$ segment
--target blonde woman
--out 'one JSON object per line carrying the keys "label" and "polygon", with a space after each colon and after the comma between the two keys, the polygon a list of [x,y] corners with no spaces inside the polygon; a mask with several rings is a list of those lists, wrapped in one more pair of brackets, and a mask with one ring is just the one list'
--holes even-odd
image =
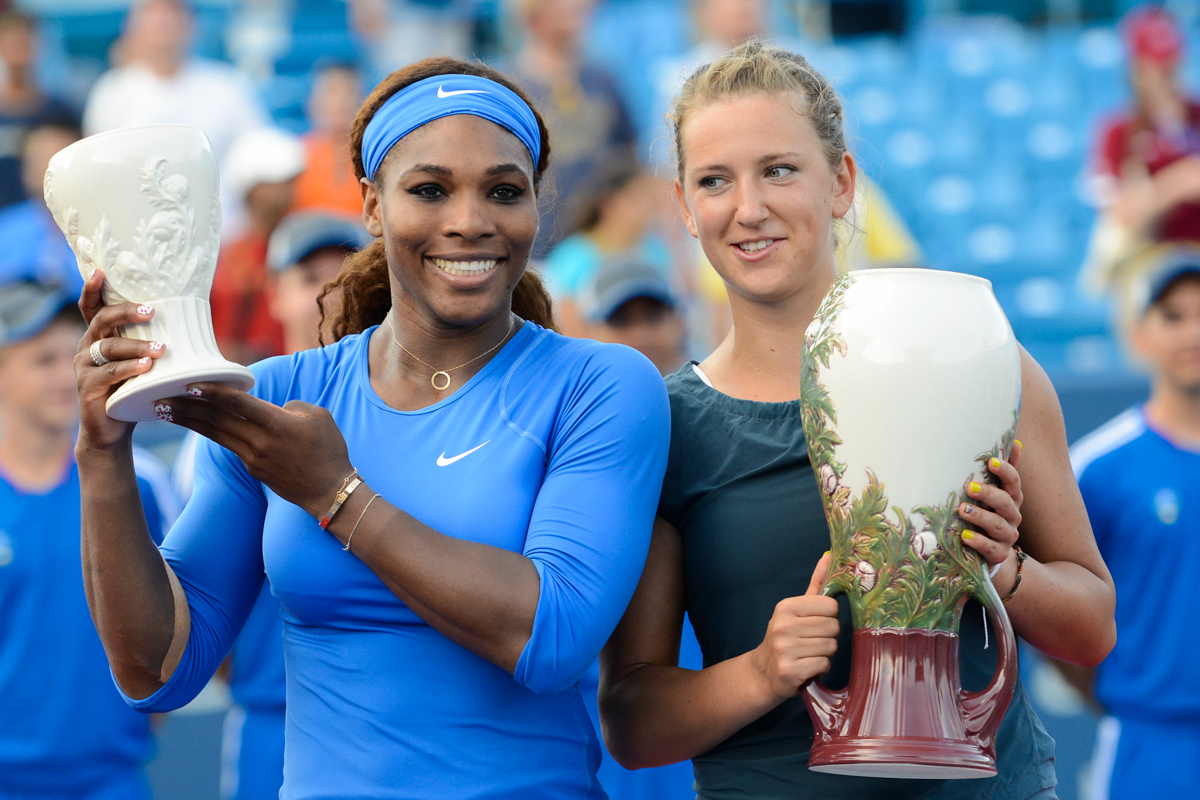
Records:
{"label": "blonde woman", "polygon": [[[833,599],[818,595],[829,540],[817,486],[808,463],[799,412],[800,350],[805,330],[835,276],[835,231],[853,203],[857,168],[845,145],[840,102],[827,82],[801,56],[752,41],[699,70],[686,83],[672,110],[679,169],[675,187],[684,220],[729,289],[733,326],[727,338],[701,363],[687,365],[668,380],[672,409],[672,447],[647,567],[634,598],[603,656],[601,706],[608,749],[627,767],[644,767],[692,758],[699,798],[759,798],[1054,797],[1053,746],[1019,685],[998,735],[999,775],[989,779],[940,781],[846,777],[806,769],[813,729],[798,693],[804,681],[832,670],[830,684],[844,683],[850,632]],[[1018,589],[1006,606],[1018,635],[1055,658],[1085,664],[1099,663],[1115,643],[1113,585],[1095,544],[1069,465],[1061,413],[1051,384],[1036,363],[1022,350],[1024,403],[1017,437],[1027,444],[993,469],[1002,485],[982,488],[958,512],[983,533],[963,541],[997,569],[992,580],[1002,597],[1017,587],[1017,539],[1027,555]],[[961,666],[964,685],[979,687],[993,671],[995,648],[983,650],[982,614],[963,614]],[[704,670],[684,670],[675,666],[681,620],[687,610],[704,652]]]}

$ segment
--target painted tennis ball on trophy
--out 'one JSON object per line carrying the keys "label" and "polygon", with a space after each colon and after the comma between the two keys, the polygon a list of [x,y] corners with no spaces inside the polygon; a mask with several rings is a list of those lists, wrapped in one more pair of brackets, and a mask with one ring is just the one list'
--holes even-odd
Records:
{"label": "painted tennis ball on trophy", "polygon": [[936,534],[932,530],[926,529],[918,533],[915,533],[912,538],[912,547],[917,556],[923,560],[927,560],[931,557],[938,546]]}
{"label": "painted tennis ball on trophy", "polygon": [[854,571],[863,590],[868,591],[872,590],[875,586],[877,581],[877,573],[875,567],[869,563],[864,561],[859,561],[855,566]]}
{"label": "painted tennis ball on trophy", "polygon": [[835,493],[838,487],[838,483],[836,475],[834,471],[830,465],[826,464],[821,466],[820,473],[820,478],[822,487],[825,493],[832,497]]}

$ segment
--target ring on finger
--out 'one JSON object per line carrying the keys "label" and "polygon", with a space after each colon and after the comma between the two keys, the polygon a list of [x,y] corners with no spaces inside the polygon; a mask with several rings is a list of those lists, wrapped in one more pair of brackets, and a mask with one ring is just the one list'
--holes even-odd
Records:
{"label": "ring on finger", "polygon": [[90,356],[96,366],[101,367],[111,362],[101,352],[101,344],[103,340],[98,340],[93,343],[89,349]]}

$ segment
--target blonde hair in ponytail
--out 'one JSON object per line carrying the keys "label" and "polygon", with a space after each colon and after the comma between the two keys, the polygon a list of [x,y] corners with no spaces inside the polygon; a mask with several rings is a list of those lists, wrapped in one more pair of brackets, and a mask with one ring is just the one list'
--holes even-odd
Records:
{"label": "blonde hair in ponytail", "polygon": [[716,60],[697,69],[687,80],[673,103],[667,120],[672,130],[674,150],[679,178],[683,178],[684,162],[682,132],[688,116],[692,111],[720,100],[756,94],[792,93],[800,99],[799,113],[810,121],[823,147],[830,167],[836,170],[847,150],[843,127],[843,109],[837,94],[828,81],[802,55],[751,39]]}

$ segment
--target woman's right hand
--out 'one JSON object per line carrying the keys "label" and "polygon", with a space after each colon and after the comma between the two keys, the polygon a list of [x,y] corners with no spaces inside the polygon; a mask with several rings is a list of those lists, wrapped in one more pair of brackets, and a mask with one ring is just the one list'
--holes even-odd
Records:
{"label": "woman's right hand", "polygon": [[837,600],[818,594],[828,570],[831,555],[827,552],[817,564],[807,590],[803,596],[787,598],[777,604],[763,641],[754,652],[753,662],[767,692],[780,700],[794,697],[806,681],[830,670],[832,655],[836,652],[839,629]]}
{"label": "woman's right hand", "polygon": [[[78,304],[88,328],[81,341],[74,361],[80,410],[79,443],[93,449],[107,449],[117,445],[129,436],[135,424],[116,420],[106,415],[106,402],[125,380],[147,372],[153,367],[153,361],[162,355],[165,349],[162,343],[120,337],[118,327],[148,321],[154,314],[152,306],[129,303],[105,306],[101,290],[104,280],[103,270],[97,269],[87,278]],[[109,362],[99,367],[91,355],[91,346],[100,341],[99,352]]]}

